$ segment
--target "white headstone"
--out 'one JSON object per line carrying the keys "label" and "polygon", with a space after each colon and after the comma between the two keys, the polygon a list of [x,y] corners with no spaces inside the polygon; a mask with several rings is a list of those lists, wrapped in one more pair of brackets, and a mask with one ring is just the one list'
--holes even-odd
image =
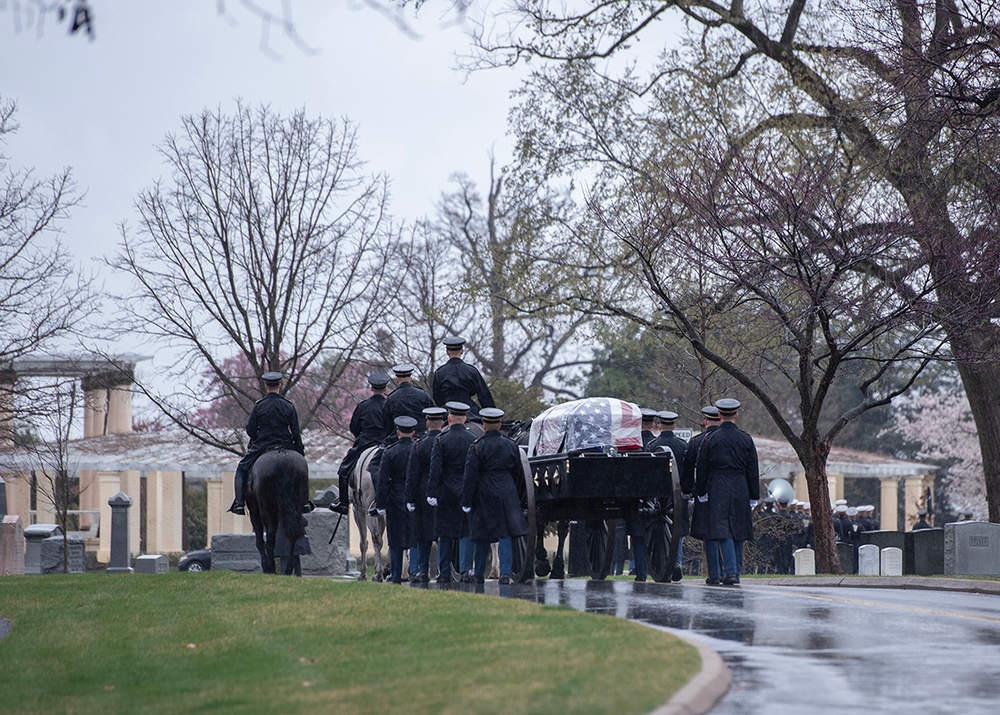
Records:
{"label": "white headstone", "polygon": [[903,553],[901,549],[893,547],[889,547],[881,550],[881,576],[902,576],[903,568]]}
{"label": "white headstone", "polygon": [[858,571],[859,575],[866,576],[879,576],[881,571],[880,562],[880,550],[878,546],[874,544],[864,544],[859,547],[858,554],[859,564]]}
{"label": "white headstone", "polygon": [[794,565],[794,573],[797,575],[816,575],[815,558],[815,553],[813,549],[803,548],[793,551]]}

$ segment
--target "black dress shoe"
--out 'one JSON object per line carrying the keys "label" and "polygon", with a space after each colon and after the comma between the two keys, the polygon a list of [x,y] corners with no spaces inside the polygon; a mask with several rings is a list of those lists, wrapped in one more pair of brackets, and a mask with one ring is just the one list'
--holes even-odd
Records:
{"label": "black dress shoe", "polygon": [[671,579],[674,582],[681,582],[683,574],[681,567],[675,567],[672,572]]}
{"label": "black dress shoe", "polygon": [[637,582],[645,582],[648,578],[644,576],[636,576],[634,580]]}
{"label": "black dress shoe", "polygon": [[705,581],[707,585],[713,586],[717,586],[722,585],[722,580],[718,578],[709,577]]}
{"label": "black dress shoe", "polygon": [[501,585],[509,585],[511,582],[510,577],[507,575],[501,575],[498,582]]}
{"label": "black dress shoe", "polygon": [[471,577],[473,582],[477,584],[484,584],[485,580],[484,576],[483,576],[476,575]]}
{"label": "black dress shoe", "polygon": [[245,507],[244,503],[235,500],[227,511],[237,515],[246,515]]}
{"label": "black dress shoe", "polygon": [[332,503],[328,506],[329,510],[342,515],[347,515],[349,510],[349,504],[345,502],[341,503],[339,500]]}
{"label": "black dress shoe", "polygon": [[426,584],[430,581],[428,573],[421,573],[417,575],[417,582]]}
{"label": "black dress shoe", "polygon": [[316,509],[315,503],[310,500],[302,507],[302,513],[306,514],[310,513]]}
{"label": "black dress shoe", "polygon": [[450,575],[439,575],[436,579],[437,584],[448,584],[452,582],[452,579]]}
{"label": "black dress shoe", "polygon": [[737,585],[741,582],[738,575],[729,574],[724,577],[722,584],[728,586]]}
{"label": "black dress shoe", "polygon": [[470,572],[465,572],[461,574],[460,583],[474,583],[474,577]]}

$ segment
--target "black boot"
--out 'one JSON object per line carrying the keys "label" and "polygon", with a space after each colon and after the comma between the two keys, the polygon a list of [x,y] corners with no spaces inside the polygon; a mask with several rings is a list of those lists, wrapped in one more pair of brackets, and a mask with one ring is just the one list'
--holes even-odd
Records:
{"label": "black boot", "polygon": [[330,504],[328,508],[334,512],[346,516],[349,512],[349,478],[342,475],[339,478],[338,496],[337,500]]}
{"label": "black boot", "polygon": [[246,484],[246,475],[244,471],[238,467],[234,477],[234,491],[235,497],[233,502],[228,511],[237,515],[245,515],[244,495]]}

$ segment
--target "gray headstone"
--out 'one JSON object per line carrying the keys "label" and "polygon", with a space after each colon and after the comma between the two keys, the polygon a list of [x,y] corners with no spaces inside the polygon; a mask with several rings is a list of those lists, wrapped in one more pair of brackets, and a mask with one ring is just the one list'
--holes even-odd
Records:
{"label": "gray headstone", "polygon": [[858,573],[863,576],[879,576],[881,571],[880,562],[880,551],[879,547],[873,544],[863,544],[858,548],[859,562]]}
{"label": "gray headstone", "polygon": [[813,549],[803,548],[793,551],[794,567],[794,571],[795,575],[816,575],[815,558],[815,553]]}
{"label": "gray headstone", "polygon": [[889,547],[881,550],[881,576],[902,576],[903,572],[903,553],[901,549],[893,547]]}
{"label": "gray headstone", "polygon": [[330,537],[341,516],[326,509],[318,509],[306,515],[307,523],[306,533],[311,546],[311,554],[301,557],[302,575],[345,575],[349,548],[349,537],[350,529],[349,516],[345,516],[337,529],[337,535],[330,544]]}
{"label": "gray headstone", "polygon": [[848,574],[855,574],[858,572],[857,551],[853,544],[838,542],[837,546],[841,568],[843,573]]}
{"label": "gray headstone", "polygon": [[904,552],[904,574],[910,574],[923,576],[944,574],[944,528],[931,528],[906,533],[906,548]]}
{"label": "gray headstone", "polygon": [[154,574],[165,573],[169,572],[169,561],[165,555],[155,554],[141,555],[136,558],[134,568],[136,573]]}
{"label": "gray headstone", "polygon": [[[70,535],[65,537],[60,534],[41,540],[41,561],[40,566],[42,574],[59,574],[64,573],[64,566],[68,568],[68,573],[83,573],[85,569],[85,543],[81,537]],[[64,545],[68,553],[68,563],[64,565]]]}
{"label": "gray headstone", "polygon": [[947,523],[944,528],[944,575],[974,575],[995,576],[1000,575],[1000,525],[986,522]]}
{"label": "gray headstone", "polygon": [[62,528],[56,524],[34,524],[25,528],[23,532],[26,542],[24,566],[24,574],[42,574],[42,541],[53,536],[63,535]]}
{"label": "gray headstone", "polygon": [[213,535],[211,540],[212,558],[212,570],[226,570],[249,573],[261,573],[260,557],[255,544],[255,536],[251,534],[222,533]]}
{"label": "gray headstone", "polygon": [[20,515],[5,515],[0,530],[0,576],[15,575],[23,575],[25,571],[25,559],[26,541],[24,535]]}
{"label": "gray headstone", "polygon": [[132,573],[129,537],[129,510],[133,502],[131,498],[120,490],[116,495],[110,498],[108,502],[112,509],[111,526],[111,539],[110,562],[106,572],[111,573]]}

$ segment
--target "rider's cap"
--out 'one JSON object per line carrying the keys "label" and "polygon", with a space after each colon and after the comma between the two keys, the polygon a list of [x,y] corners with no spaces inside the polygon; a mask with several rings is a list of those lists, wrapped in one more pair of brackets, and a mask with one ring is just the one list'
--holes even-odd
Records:
{"label": "rider's cap", "polygon": [[398,377],[407,377],[411,375],[416,368],[413,364],[406,363],[402,363],[393,366],[392,369],[393,373]]}
{"label": "rider's cap", "polygon": [[719,409],[712,405],[708,405],[701,408],[701,413],[707,418],[711,420],[717,420],[719,417]]}
{"label": "rider's cap", "polygon": [[401,416],[395,418],[394,421],[396,428],[403,432],[409,432],[414,430],[417,425],[417,420],[409,416]]}
{"label": "rider's cap", "polygon": [[465,403],[457,401],[451,401],[444,404],[449,414],[464,415],[471,409],[469,405]]}
{"label": "rider's cap", "polygon": [[659,418],[660,422],[669,425],[673,425],[676,420],[679,416],[677,413],[670,411],[662,411],[657,413],[657,417]]}
{"label": "rider's cap", "polygon": [[458,336],[452,336],[444,339],[443,342],[447,349],[455,350],[463,348],[466,342],[465,338]]}
{"label": "rider's cap", "polygon": [[718,409],[721,416],[730,416],[735,415],[742,405],[738,400],[731,398],[724,398],[715,402],[715,405]]}
{"label": "rider's cap", "polygon": [[657,414],[657,412],[650,408],[640,408],[642,422],[649,422],[653,421]]}
{"label": "rider's cap", "polygon": [[426,419],[430,419],[443,420],[447,412],[446,408],[438,407],[428,407],[421,410]]}
{"label": "rider's cap", "polygon": [[369,374],[367,380],[372,387],[381,388],[385,387],[388,383],[389,379],[388,375],[382,372],[374,372]]}
{"label": "rider's cap", "polygon": [[484,423],[498,423],[504,415],[504,411],[498,408],[483,408],[479,413]]}
{"label": "rider's cap", "polygon": [[283,378],[283,373],[276,371],[269,371],[262,374],[261,377],[262,381],[268,384],[276,384],[280,383]]}

